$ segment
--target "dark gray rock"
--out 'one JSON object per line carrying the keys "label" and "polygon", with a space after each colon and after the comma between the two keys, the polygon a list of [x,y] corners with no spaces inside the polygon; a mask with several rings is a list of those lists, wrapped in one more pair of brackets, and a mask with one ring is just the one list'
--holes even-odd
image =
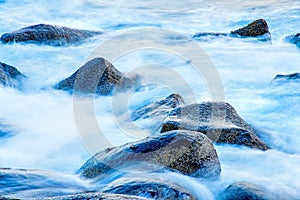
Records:
{"label": "dark gray rock", "polygon": [[258,138],[255,133],[252,127],[248,124],[239,116],[235,110],[230,104],[222,102],[205,102],[200,104],[193,104],[177,108],[170,112],[167,118],[163,121],[161,132],[164,132],[174,130],[186,130],[197,131],[205,134],[212,140],[218,143],[224,143],[244,145],[247,146],[263,150],[267,150],[268,149],[267,145]]}
{"label": "dark gray rock", "polygon": [[85,30],[75,29],[64,27],[54,25],[42,24],[37,24],[39,25],[34,25],[19,29],[10,33],[6,33],[1,36],[2,43],[21,42],[28,42],[42,44],[57,46],[78,42],[90,37],[101,34],[103,33],[99,31],[91,31]]}
{"label": "dark gray rock", "polygon": [[263,19],[259,19],[250,23],[246,26],[236,30],[229,33],[216,33],[208,32],[198,33],[193,36],[193,38],[201,40],[205,40],[210,39],[221,37],[228,37],[249,38],[256,38],[260,41],[267,41],[271,40],[271,34],[270,34],[267,22]]}
{"label": "dark gray rock", "polygon": [[246,26],[231,32],[231,34],[236,34],[240,36],[250,37],[254,37],[261,36],[265,34],[270,34],[267,22],[263,19],[259,19],[250,23]]}
{"label": "dark gray rock", "polygon": [[19,85],[20,80],[26,76],[22,75],[20,71],[19,71],[14,67],[1,62],[0,63],[0,84],[6,86],[14,87],[18,87]]}
{"label": "dark gray rock", "polygon": [[115,88],[119,90],[125,90],[134,86],[138,84],[140,80],[140,76],[135,74],[131,76],[126,76],[115,68],[112,64],[103,58],[98,57],[91,60],[86,63],[79,69],[73,74],[69,77],[59,82],[54,88],[61,90],[66,90],[71,92],[88,93],[95,93],[99,95],[110,95]]}
{"label": "dark gray rock", "polygon": [[140,108],[136,110],[131,113],[131,120],[135,121],[140,120],[147,119],[151,119],[149,123],[152,123],[149,125],[151,129],[157,132],[162,122],[169,112],[175,108],[181,105],[184,105],[184,101],[182,97],[178,94],[172,94],[167,97],[163,99],[154,102]]}
{"label": "dark gray rock", "polygon": [[135,178],[129,177],[131,178],[122,178],[115,181],[108,185],[105,191],[109,193],[124,194],[132,195],[154,199],[164,199],[191,200],[196,198],[191,194],[185,189],[179,186],[169,182],[166,182],[161,180],[145,178],[137,177],[133,177]]}
{"label": "dark gray rock", "polygon": [[149,137],[137,142],[130,143],[117,147],[109,148],[96,154],[91,158],[79,169],[78,173],[87,178],[93,178],[108,174],[116,170],[123,170],[131,167],[141,171],[145,170],[149,170],[148,166],[152,165],[159,166],[150,170],[154,171],[158,171],[164,168],[180,172],[184,174],[196,177],[211,178],[218,178],[220,174],[221,169],[217,153],[210,139],[202,134],[189,131],[171,131],[155,137]]}
{"label": "dark gray rock", "polygon": [[282,199],[278,197],[277,198],[271,193],[264,188],[254,184],[246,182],[237,182],[227,187],[224,192],[220,195],[220,200],[265,200],[269,200]]}
{"label": "dark gray rock", "polygon": [[295,34],[291,35],[290,35],[286,37],[285,36],[285,41],[289,42],[293,44],[296,44],[300,49],[300,33]]}
{"label": "dark gray rock", "polygon": [[35,199],[38,200],[147,200],[147,198],[140,197],[136,196],[127,195],[115,194],[105,193],[94,192],[90,193],[83,193],[71,195],[61,196],[45,198]]}

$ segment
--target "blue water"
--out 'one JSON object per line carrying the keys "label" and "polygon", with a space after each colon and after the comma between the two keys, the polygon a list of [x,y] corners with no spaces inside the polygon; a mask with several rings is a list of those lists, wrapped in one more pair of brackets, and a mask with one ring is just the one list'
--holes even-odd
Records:
{"label": "blue water", "polygon": [[[93,51],[104,42],[129,30],[145,27],[161,28],[175,32],[189,38],[197,32],[230,32],[258,18],[264,18],[268,23],[272,38],[272,43],[223,38],[204,42],[195,41],[209,56],[222,80],[226,102],[230,103],[246,121],[262,132],[265,140],[274,148],[266,152],[240,147],[224,145],[216,145],[222,168],[221,180],[211,183],[204,183],[199,180],[178,174],[166,173],[163,178],[183,185],[193,191],[204,191],[196,194],[199,199],[214,199],[214,195],[221,191],[230,184],[237,181],[247,181],[261,185],[276,193],[289,194],[288,199],[300,199],[300,124],[300,108],[299,83],[287,83],[277,87],[270,83],[277,74],[287,74],[299,72],[300,51],[295,45],[284,42],[283,38],[287,35],[299,32],[300,2],[293,0],[257,0],[249,2],[240,0],[229,1],[217,0],[208,1],[200,0],[176,1],[123,1],[81,0],[71,1],[63,0],[58,2],[48,1],[20,1],[6,0],[0,2],[0,34],[38,23],[46,23],[84,29],[105,31],[103,35],[87,40],[84,44],[61,47],[41,46],[33,44],[22,44],[0,45],[0,61],[16,67],[28,77],[23,83],[21,90],[7,88],[0,86],[0,119],[14,128],[15,133],[8,137],[0,138],[0,167],[49,170],[71,176],[90,156],[101,148],[95,144],[82,140],[82,135],[74,117],[74,99],[70,94],[50,88],[54,84],[70,75],[87,61]],[[155,65],[166,66],[183,78],[192,89],[195,99],[190,99],[190,93],[182,87],[182,95],[188,103],[210,100],[211,97],[205,83],[194,70],[190,62],[172,54],[155,49],[130,52],[117,58],[112,62],[120,71],[127,72],[146,65]],[[112,97],[100,97],[92,101],[95,110],[83,114],[83,121],[95,116],[101,130],[111,145],[119,145],[141,138],[122,132],[122,120],[117,112],[119,105],[112,103]],[[146,103],[165,97],[171,93],[170,88],[159,83],[155,83],[130,96],[129,109],[139,108]],[[90,187],[85,181],[75,181],[76,188],[70,181],[58,181],[55,188],[68,183],[76,192],[83,191]],[[4,193],[16,197],[30,197],[39,195],[29,187],[25,192],[11,191]],[[181,40],[170,33],[166,38],[176,42]],[[86,124],[87,131],[97,136],[97,132]],[[57,180],[61,176],[47,174]],[[147,122],[141,122],[138,126],[147,126]],[[181,86],[175,79],[173,85]],[[113,47],[104,51],[116,51]],[[123,98],[124,93],[114,98]],[[0,186],[0,194],[5,186]],[[171,76],[165,75],[168,79],[173,80]],[[153,68],[152,74],[158,69]]]}

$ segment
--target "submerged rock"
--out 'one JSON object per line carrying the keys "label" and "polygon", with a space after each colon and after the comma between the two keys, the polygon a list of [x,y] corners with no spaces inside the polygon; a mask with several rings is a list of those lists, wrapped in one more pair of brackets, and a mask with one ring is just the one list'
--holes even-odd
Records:
{"label": "submerged rock", "polygon": [[1,36],[2,43],[19,42],[34,42],[34,43],[50,45],[57,46],[65,45],[66,44],[78,42],[90,37],[101,34],[103,33],[99,31],[92,31],[76,29],[59,26],[54,25],[42,24],[37,24],[39,25],[34,25],[19,29],[10,33],[6,33]]}
{"label": "submerged rock", "polygon": [[277,80],[281,79],[286,80],[300,80],[300,73],[292,73],[294,74],[284,75],[280,75],[282,74],[276,75],[276,77],[272,80]]}
{"label": "submerged rock", "polygon": [[156,179],[143,178],[139,177],[131,177],[129,178],[122,178],[115,181],[109,184],[105,190],[105,192],[111,193],[132,195],[154,199],[168,199],[187,200],[191,200],[196,198],[185,189],[179,186],[172,183]]}
{"label": "submerged rock", "polygon": [[77,193],[87,191],[87,189],[79,178],[73,175],[67,175],[49,171],[35,170],[18,169],[4,168],[0,168],[0,187],[1,195],[7,197],[12,197],[16,198],[27,199],[39,197],[45,197],[50,196],[70,194],[70,192]]}
{"label": "submerged rock", "polygon": [[167,97],[163,99],[154,102],[150,104],[136,110],[131,113],[131,119],[134,121],[146,119],[151,119],[151,123],[150,127],[155,131],[159,131],[158,130],[163,120],[171,110],[181,105],[184,105],[184,101],[182,97],[178,94],[172,94]]}
{"label": "submerged rock", "polygon": [[140,197],[136,196],[127,195],[115,194],[105,193],[93,192],[91,193],[83,193],[70,195],[53,197],[36,199],[37,200],[147,200],[147,198]]}
{"label": "submerged rock", "polygon": [[20,79],[25,77],[23,74],[14,67],[1,62],[0,63],[0,84],[6,86],[14,87],[18,87],[19,85]]}
{"label": "submerged rock", "polygon": [[266,189],[254,184],[246,182],[237,182],[227,187],[224,192],[220,195],[220,200],[237,200],[235,199],[244,200],[269,200],[282,199],[278,197],[277,198],[271,193],[266,190]]}
{"label": "submerged rock", "polygon": [[198,33],[193,36],[193,38],[197,38],[200,39],[203,37],[208,37],[210,38],[223,36],[232,37],[239,37],[243,38],[246,37],[246,38],[250,37],[254,37],[261,41],[266,41],[271,40],[271,34],[270,34],[267,22],[263,19],[259,19],[250,23],[246,26],[236,30],[229,33],[205,33]]}
{"label": "submerged rock", "polygon": [[135,74],[131,76],[126,76],[115,68],[112,64],[103,58],[98,57],[91,60],[86,63],[79,69],[73,74],[69,77],[59,82],[54,88],[61,90],[66,90],[71,92],[88,93],[95,93],[99,95],[108,95],[112,94],[112,91],[117,87],[119,91],[123,89],[125,90],[129,88],[134,86],[139,83],[141,77]]}
{"label": "submerged rock", "polygon": [[137,142],[130,143],[117,147],[109,148],[96,154],[85,163],[78,171],[81,175],[87,178],[93,178],[110,173],[116,170],[126,170],[132,168],[139,170],[158,171],[164,168],[177,171],[190,176],[208,178],[218,178],[220,174],[221,169],[217,153],[210,139],[202,134],[189,131],[172,131],[160,135],[156,137],[149,137]]}
{"label": "submerged rock", "polygon": [[1,121],[1,117],[0,119],[0,139],[7,138],[13,136],[15,133],[14,127],[10,125],[6,124]]}
{"label": "submerged rock", "polygon": [[218,143],[238,144],[263,150],[267,150],[268,148],[266,144],[257,137],[252,127],[245,122],[237,113],[233,107],[230,104],[222,102],[206,102],[199,104],[193,104],[177,108],[171,111],[168,116],[163,122],[161,132],[164,132],[174,130],[186,130],[197,131],[203,133],[207,136],[212,140]]}
{"label": "submerged rock", "polygon": [[287,36],[286,38],[285,36],[285,41],[289,42],[293,44],[296,44],[300,49],[300,33],[298,33],[296,34]]}

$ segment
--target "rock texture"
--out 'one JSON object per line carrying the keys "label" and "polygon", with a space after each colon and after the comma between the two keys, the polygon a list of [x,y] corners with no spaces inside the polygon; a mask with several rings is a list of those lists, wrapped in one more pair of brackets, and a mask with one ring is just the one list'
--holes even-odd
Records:
{"label": "rock texture", "polygon": [[234,37],[245,38],[254,37],[261,41],[267,41],[271,40],[271,34],[270,34],[267,22],[263,19],[259,19],[250,23],[246,26],[236,30],[229,33],[218,33],[208,32],[198,33],[193,36],[193,38],[204,40],[227,36],[228,37]]}
{"label": "rock texture", "polygon": [[114,194],[104,193],[95,192],[91,193],[83,193],[71,195],[61,196],[45,198],[35,199],[38,200],[147,200],[147,198],[146,198],[135,196],[128,195]]}
{"label": "rock texture", "polygon": [[19,42],[31,42],[35,43],[42,44],[57,46],[78,42],[90,37],[97,35],[102,34],[102,32],[96,31],[91,31],[85,30],[75,29],[64,27],[54,25],[42,24],[37,24],[39,25],[34,25],[19,29],[14,31],[10,33],[6,33],[1,36],[2,43]]}
{"label": "rock texture", "polygon": [[219,199],[222,200],[269,200],[282,199],[278,197],[276,198],[274,198],[276,197],[265,189],[261,187],[251,183],[245,182],[237,182],[239,183],[235,183],[227,187],[223,193],[221,194]]}
{"label": "rock texture", "polygon": [[252,127],[245,122],[237,113],[233,107],[230,104],[222,102],[206,102],[199,104],[193,104],[177,108],[171,111],[168,116],[163,122],[161,132],[164,132],[174,130],[186,130],[197,131],[205,134],[212,140],[218,143],[224,143],[244,145],[247,146],[263,150],[267,150],[268,149],[267,145],[258,138],[255,133]]}
{"label": "rock texture", "polygon": [[130,77],[124,76],[124,74],[119,71],[109,62],[103,58],[98,57],[93,59],[89,61],[85,64],[73,74],[69,77],[59,82],[55,87],[56,89],[65,90],[72,92],[87,93],[95,93],[99,95],[108,95],[112,94],[112,92],[116,87],[120,90],[129,88],[139,83],[141,77],[137,75],[133,75]]}
{"label": "rock texture", "polygon": [[147,124],[153,132],[157,132],[159,129],[162,122],[169,112],[175,108],[181,105],[184,105],[184,101],[182,97],[178,94],[172,94],[167,97],[163,99],[154,102],[140,108],[136,110],[131,113],[131,120],[134,121],[140,120],[144,120],[146,119],[148,123]]}
{"label": "rock texture", "polygon": [[117,180],[110,184],[104,191],[110,193],[133,195],[153,199],[163,199],[190,200],[195,199],[192,194],[191,194],[185,189],[179,186],[172,183],[163,181],[161,180],[137,177],[133,178],[122,178]]}
{"label": "rock texture", "polygon": [[263,19],[259,19],[250,23],[246,26],[231,32],[231,34],[236,34],[241,36],[252,37],[261,36],[265,34],[270,34],[267,22]]}
{"label": "rock texture", "polygon": [[184,174],[197,177],[210,178],[218,178],[220,174],[221,169],[218,156],[210,139],[202,134],[189,131],[172,131],[160,135],[156,137],[149,137],[137,142],[130,143],[117,147],[107,149],[96,154],[91,158],[79,169],[79,173],[86,178],[94,178],[113,171],[133,167],[140,170],[150,170],[146,167],[151,165],[160,166],[152,169],[158,171],[163,168],[167,168],[173,170],[178,171]]}
{"label": "rock texture", "polygon": [[296,44],[300,49],[300,33],[298,33],[296,34],[287,36],[285,39],[286,41],[291,43],[294,44]]}
{"label": "rock texture", "polygon": [[26,76],[22,75],[20,71],[19,71],[14,67],[1,62],[0,63],[0,84],[6,86],[17,87],[19,86],[19,82],[21,78],[25,77]]}

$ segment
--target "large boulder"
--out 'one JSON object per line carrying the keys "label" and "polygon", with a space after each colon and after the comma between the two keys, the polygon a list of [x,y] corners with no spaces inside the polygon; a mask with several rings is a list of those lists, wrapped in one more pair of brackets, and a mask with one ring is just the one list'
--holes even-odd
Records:
{"label": "large boulder", "polygon": [[227,187],[220,196],[219,199],[222,200],[237,200],[235,199],[242,200],[269,200],[282,199],[278,197],[277,198],[270,192],[266,190],[266,189],[254,184],[246,182],[237,182]]}
{"label": "large boulder", "polygon": [[145,197],[151,199],[164,199],[191,200],[196,198],[185,189],[179,186],[172,183],[156,179],[145,178],[137,177],[131,177],[129,178],[122,178],[115,181],[109,184],[104,190],[104,192],[120,194],[134,195],[136,196]]}
{"label": "large boulder", "polygon": [[93,31],[76,29],[59,26],[54,25],[42,24],[37,24],[39,25],[34,25],[19,29],[14,31],[10,33],[6,33],[1,36],[2,43],[21,42],[28,42],[42,44],[57,46],[78,42],[90,37],[101,34],[103,33],[99,31]]}
{"label": "large boulder", "polygon": [[285,37],[285,41],[289,42],[293,44],[296,44],[299,48],[300,46],[300,33],[296,33],[298,34],[288,35],[289,36]]}
{"label": "large boulder", "polygon": [[147,200],[147,198],[140,197],[136,196],[126,195],[117,194],[103,193],[97,192],[94,192],[90,193],[84,193],[69,195],[64,196],[60,196],[45,198],[34,198],[37,200]]}
{"label": "large boulder", "polygon": [[154,132],[158,131],[162,122],[169,112],[175,108],[181,105],[184,105],[184,101],[182,97],[178,94],[172,94],[167,97],[144,106],[136,110],[131,113],[131,120],[134,121],[143,120],[147,120],[148,123],[150,123],[149,126]]}
{"label": "large boulder", "polygon": [[239,29],[229,32],[231,33],[222,33],[204,32],[196,34],[192,37],[200,40],[204,40],[211,39],[222,36],[230,37],[249,38],[256,38],[261,41],[267,41],[271,40],[271,34],[270,34],[267,22],[263,19],[258,19]]}
{"label": "large boulder", "polygon": [[0,84],[6,86],[14,87],[18,87],[20,82],[21,78],[25,77],[23,74],[14,67],[4,63],[0,62]]}
{"label": "large boulder", "polygon": [[220,174],[221,169],[217,153],[210,139],[202,134],[189,131],[171,131],[155,137],[149,137],[137,142],[130,143],[120,146],[106,149],[96,154],[85,163],[78,171],[83,177],[90,178],[94,178],[102,176],[117,170],[126,170],[132,168],[142,171],[145,170],[149,171],[151,170],[159,172],[165,168],[171,170],[178,171],[186,175],[205,178],[218,178]]}
{"label": "large boulder", "polygon": [[266,144],[257,137],[253,128],[242,119],[231,105],[227,103],[221,102],[203,102],[205,103],[186,105],[188,106],[179,107],[172,110],[164,121],[162,125],[161,132],[165,132],[173,130],[188,130],[201,132],[207,136],[212,140],[218,143],[224,143],[244,145],[247,146],[263,150],[267,150],[268,148]]}
{"label": "large boulder", "polygon": [[87,93],[95,93],[99,95],[110,95],[115,88],[122,89],[126,89],[134,86],[139,83],[141,77],[135,74],[131,76],[126,76],[115,68],[112,64],[103,58],[98,57],[91,60],[86,63],[79,69],[73,74],[69,77],[59,82],[55,87],[56,89],[65,90],[72,92]]}

